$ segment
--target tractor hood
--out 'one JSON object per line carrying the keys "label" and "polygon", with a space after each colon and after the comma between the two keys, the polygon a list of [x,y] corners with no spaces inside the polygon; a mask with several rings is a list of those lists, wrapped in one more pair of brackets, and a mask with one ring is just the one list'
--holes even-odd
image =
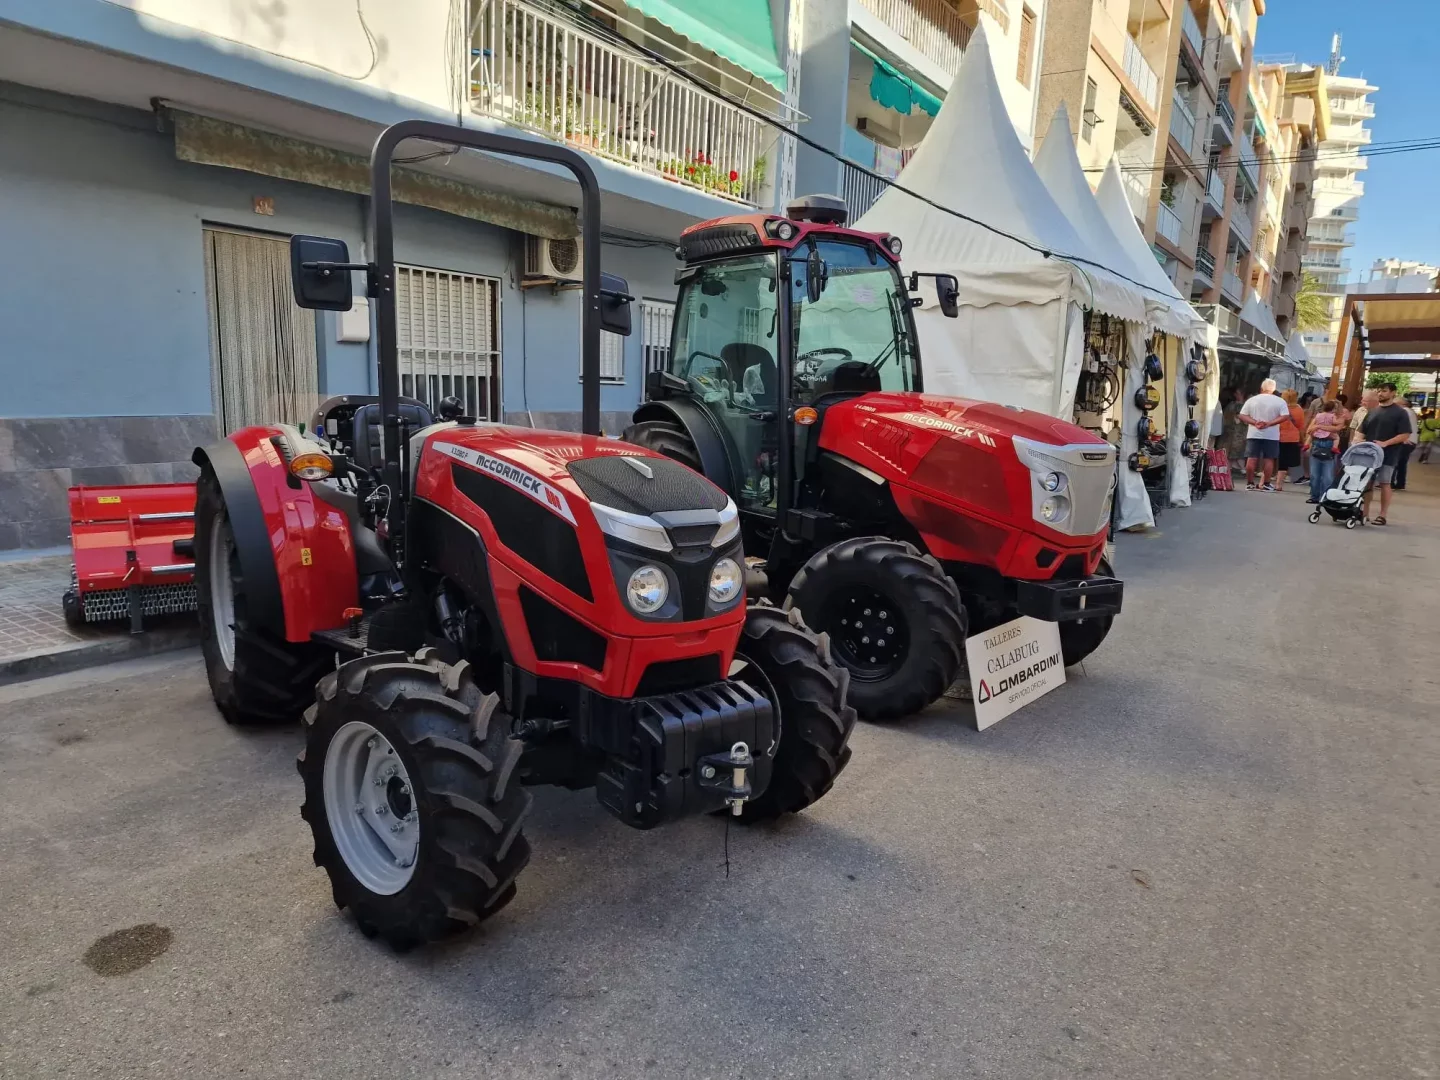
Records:
{"label": "tractor hood", "polygon": [[1115,472],[1115,450],[1110,444],[1082,428],[1043,413],[991,403],[915,393],[887,392],[862,395],[827,408],[820,439],[821,449],[858,467],[860,475],[888,486],[896,504],[939,558],[993,566],[1014,577],[1044,577],[1046,567],[1019,553],[1085,549],[1087,565],[1096,561],[1108,526],[1111,493]]}

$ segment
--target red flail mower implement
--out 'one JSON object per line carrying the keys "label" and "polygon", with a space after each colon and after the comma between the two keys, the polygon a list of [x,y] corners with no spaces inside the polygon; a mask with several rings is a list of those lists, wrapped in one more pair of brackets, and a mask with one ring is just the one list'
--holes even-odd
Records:
{"label": "red flail mower implement", "polygon": [[141,631],[145,617],[190,612],[196,609],[193,544],[196,486],[191,483],[102,487],[77,486],[69,489],[70,526],[73,558],[72,584],[63,597],[64,618],[72,626],[128,619],[132,632]]}

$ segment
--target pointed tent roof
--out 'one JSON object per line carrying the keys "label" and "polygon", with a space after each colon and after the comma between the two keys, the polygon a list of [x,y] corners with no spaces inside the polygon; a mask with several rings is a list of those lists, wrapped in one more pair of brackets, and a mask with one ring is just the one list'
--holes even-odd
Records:
{"label": "pointed tent roof", "polygon": [[1128,254],[1138,273],[1138,278],[1149,290],[1147,301],[1152,325],[1163,332],[1188,339],[1204,333],[1205,323],[1176,289],[1173,283],[1161,268],[1138,226],[1124,191],[1118,161],[1112,157],[1096,193],[1096,200],[1112,232],[1121,246]]}
{"label": "pointed tent roof", "polygon": [[1285,352],[1287,359],[1308,371],[1311,360],[1308,350],[1305,345],[1301,334],[1297,331],[1291,335],[1286,345]]}
{"label": "pointed tent roof", "polygon": [[1285,337],[1279,329],[1273,313],[1268,304],[1262,302],[1256,292],[1252,289],[1247,291],[1247,297],[1240,313],[1241,318],[1263,333],[1277,342],[1285,342]]}
{"label": "pointed tent roof", "polygon": [[929,132],[898,179],[908,189],[973,220],[944,211],[892,187],[854,224],[859,229],[895,233],[905,242],[905,264],[916,269],[955,273],[961,282],[961,302],[975,305],[1037,303],[1072,297],[1124,318],[1139,319],[1140,311],[1134,286],[1099,267],[1066,262],[1068,256],[1104,262],[1092,254],[1036,173],[1009,119],[992,66],[983,27],[972,36],[959,71]]}
{"label": "pointed tent roof", "polygon": [[[1107,222],[1085,177],[1076,150],[1067,109],[1063,102],[1057,108],[1034,162],[1034,167],[1052,197],[1098,262],[1137,282],[1144,280],[1130,255],[1122,246]],[[1148,294],[1137,286],[1130,286],[1142,311]],[[1144,316],[1138,313],[1133,321],[1144,321]]]}

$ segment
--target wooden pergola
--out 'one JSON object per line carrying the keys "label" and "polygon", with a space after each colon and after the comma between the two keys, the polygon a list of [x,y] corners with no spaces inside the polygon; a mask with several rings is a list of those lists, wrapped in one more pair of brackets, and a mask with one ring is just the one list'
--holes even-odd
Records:
{"label": "wooden pergola", "polygon": [[1334,362],[1326,392],[1327,398],[1343,391],[1353,407],[1359,400],[1367,371],[1440,372],[1440,292],[1418,293],[1350,293],[1346,295]]}

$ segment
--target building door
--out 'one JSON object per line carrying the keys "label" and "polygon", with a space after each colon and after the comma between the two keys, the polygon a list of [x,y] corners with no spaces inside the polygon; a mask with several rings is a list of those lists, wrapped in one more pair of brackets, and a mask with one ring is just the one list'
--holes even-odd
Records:
{"label": "building door", "polygon": [[295,305],[289,277],[289,252],[287,240],[207,226],[204,230],[207,295],[210,328],[213,395],[218,424],[226,435],[245,426],[270,423],[299,424],[308,421],[319,400],[315,313]]}
{"label": "building door", "polygon": [[466,414],[485,420],[501,420],[499,279],[415,266],[396,266],[397,347],[402,395],[420,400],[434,411],[445,396],[460,398]]}

